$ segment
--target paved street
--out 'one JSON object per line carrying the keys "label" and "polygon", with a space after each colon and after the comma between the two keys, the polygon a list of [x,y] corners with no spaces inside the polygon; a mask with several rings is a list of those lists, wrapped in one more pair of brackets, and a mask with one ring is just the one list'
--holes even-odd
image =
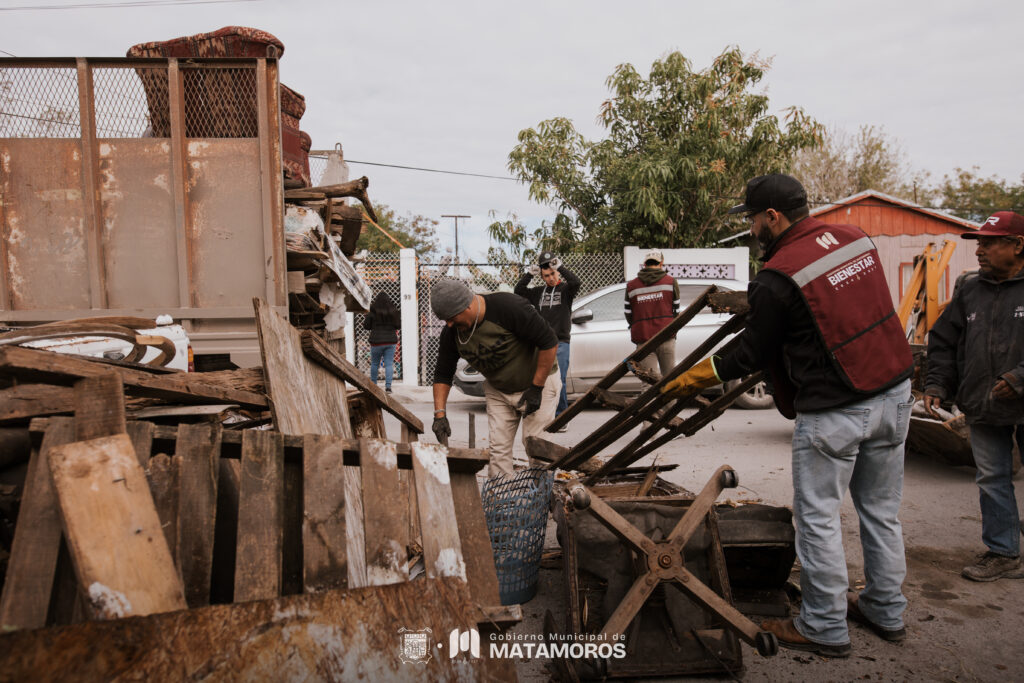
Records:
{"label": "paved street", "polygon": [[[850,627],[854,653],[847,660],[827,660],[805,653],[782,650],[778,656],[766,660],[744,645],[745,681],[812,680],[905,680],[986,681],[1014,679],[1019,671],[1020,634],[1024,632],[1024,580],[975,584],[959,577],[960,568],[984,549],[980,541],[980,517],[973,469],[949,467],[914,454],[907,455],[902,515],[909,568],[905,588],[910,604],[906,615],[909,637],[902,645],[886,644],[861,626]],[[741,488],[723,493],[722,498],[753,500],[784,506],[791,502],[790,455],[791,424],[774,410],[750,411],[731,409],[711,426],[688,439],[677,439],[656,453],[660,463],[680,465],[664,477],[696,492],[719,465],[729,464],[738,472]],[[561,570],[542,570],[539,596],[523,606],[528,619],[516,629],[525,632],[538,632],[546,608],[559,615],[565,600]],[[486,447],[487,428],[483,400],[467,397],[455,388],[449,403],[454,445],[466,444],[469,415],[476,416],[476,447]],[[856,515],[848,497],[842,515],[849,576],[852,585],[864,581]],[[571,421],[568,433],[550,435],[551,440],[568,446],[602,425],[613,413],[590,409]],[[399,389],[395,391],[428,426],[432,420],[429,388]],[[540,661],[520,664],[521,679],[528,681],[546,680]],[[526,456],[517,442],[517,458]],[[549,544],[557,545],[549,533]]]}

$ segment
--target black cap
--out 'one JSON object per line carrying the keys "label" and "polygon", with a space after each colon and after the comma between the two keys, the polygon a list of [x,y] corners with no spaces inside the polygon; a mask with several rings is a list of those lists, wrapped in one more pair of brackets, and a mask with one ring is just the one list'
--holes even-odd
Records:
{"label": "black cap", "polygon": [[785,211],[802,207],[807,204],[806,192],[800,182],[791,176],[783,174],[769,174],[756,177],[748,181],[746,188],[745,200],[743,204],[735,206],[729,210],[728,214],[760,212],[769,209],[774,209],[778,211]]}
{"label": "black cap", "polygon": [[556,255],[552,252],[548,251],[543,251],[539,256],[538,263],[541,267],[545,266],[555,259]]}

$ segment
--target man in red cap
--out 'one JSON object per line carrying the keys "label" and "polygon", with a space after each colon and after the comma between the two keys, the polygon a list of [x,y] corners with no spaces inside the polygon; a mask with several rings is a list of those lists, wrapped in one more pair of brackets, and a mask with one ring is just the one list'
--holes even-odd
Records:
{"label": "man in red cap", "polygon": [[1012,464],[1013,439],[1024,445],[1024,217],[1004,210],[989,217],[978,231],[961,235],[977,242],[976,254],[981,270],[966,276],[954,292],[953,297],[929,333],[927,378],[925,384],[925,407],[933,416],[940,403],[952,398],[966,416],[975,463],[982,518],[982,540],[988,549],[974,564],[964,567],[961,575],[973,581],[993,581],[1000,578],[1024,578],[1020,555],[1020,517],[1014,492]]}

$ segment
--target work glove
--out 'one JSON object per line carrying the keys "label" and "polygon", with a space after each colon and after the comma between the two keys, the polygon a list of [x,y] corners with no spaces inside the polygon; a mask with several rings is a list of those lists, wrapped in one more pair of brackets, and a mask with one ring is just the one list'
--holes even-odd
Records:
{"label": "work glove", "polygon": [[559,258],[555,257],[545,265],[551,268],[557,270],[561,267],[562,263]]}
{"label": "work glove", "polygon": [[539,409],[541,404],[543,387],[532,385],[524,391],[518,404],[517,409],[523,412],[525,417],[535,412]]}
{"label": "work glove", "polygon": [[536,264],[531,264],[527,269],[530,275],[536,277],[540,277],[540,266]]}
{"label": "work glove", "polygon": [[713,357],[705,359],[680,376],[664,385],[660,390],[662,394],[672,398],[683,398],[691,396],[703,389],[714,386],[721,383],[714,366]]}
{"label": "work glove", "polygon": [[445,415],[441,417],[435,417],[432,426],[432,430],[439,443],[446,443],[448,438],[452,433],[449,421]]}

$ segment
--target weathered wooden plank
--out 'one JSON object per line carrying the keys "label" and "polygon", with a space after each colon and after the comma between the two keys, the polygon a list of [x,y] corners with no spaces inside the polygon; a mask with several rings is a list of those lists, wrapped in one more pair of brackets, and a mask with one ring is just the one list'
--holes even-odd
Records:
{"label": "weathered wooden plank", "polygon": [[446,449],[438,444],[423,444],[415,443],[413,447],[413,467],[421,527],[428,530],[422,540],[425,569],[428,578],[454,577],[466,580],[466,568],[463,556],[446,459]]}
{"label": "weathered wooden plank", "polygon": [[29,462],[21,504],[0,604],[0,632],[4,627],[21,628],[39,628],[45,625],[55,576],[62,532],[60,515],[47,460],[53,447],[74,441],[74,418],[53,418],[39,449],[33,451]]}
{"label": "weathered wooden plank", "polygon": [[[8,680],[67,680],[70,671],[78,680],[272,680],[347,681],[351,680],[464,682],[516,680],[513,659],[489,659],[486,645],[479,660],[467,655],[448,657],[448,634],[455,630],[466,631],[473,623],[471,600],[463,583],[454,579],[425,580],[394,585],[303,595],[239,604],[221,605],[126,620],[86,623],[64,628],[17,632],[0,636],[0,651],[5,651],[3,677]],[[423,663],[405,663],[401,629],[427,630],[426,653],[430,658]]]}
{"label": "weathered wooden plank", "polygon": [[358,438],[370,438],[387,439],[381,407],[374,401],[364,394],[349,398],[349,411],[354,436]]}
{"label": "weathered wooden plank", "polygon": [[496,606],[501,604],[493,552],[482,506],[480,491],[474,474],[450,472],[452,496],[469,587],[474,603],[483,606]]}
{"label": "weathered wooden plank", "polygon": [[306,435],[304,455],[303,520],[303,586],[306,593],[342,588],[348,586],[348,567],[347,554],[344,452],[337,438],[314,435]]}
{"label": "weathered wooden plank", "polygon": [[72,389],[45,384],[20,384],[0,391],[0,422],[11,422],[39,416],[55,415],[74,412],[74,397]]}
{"label": "weathered wooden plank", "polygon": [[202,606],[209,603],[215,522],[221,431],[220,426],[204,424],[192,425],[183,424],[178,427],[176,458],[180,458],[178,524],[178,554],[188,607]]}
{"label": "weathered wooden plank", "polygon": [[135,450],[138,461],[144,469],[147,465],[151,454],[152,448],[154,425],[153,423],[144,421],[132,421],[127,423],[127,432]]}
{"label": "weathered wooden plank", "polygon": [[246,430],[243,435],[240,482],[240,494],[234,594],[234,602],[275,598],[280,595],[282,576],[283,511],[284,477],[283,442],[279,433],[260,430]]}
{"label": "weathered wooden plank", "polygon": [[126,425],[123,388],[119,377],[113,371],[79,380],[74,384],[75,408],[75,421],[76,441],[82,441],[117,434],[126,433]]}
{"label": "weathered wooden plank", "polygon": [[369,585],[383,585],[409,580],[406,564],[408,526],[403,527],[399,516],[395,514],[395,505],[398,498],[398,482],[397,459],[393,443],[379,440],[365,439],[362,443],[360,458],[362,477],[364,536],[367,581]]}
{"label": "weathered wooden plank", "polygon": [[[181,459],[174,459],[163,453],[151,457],[145,467],[146,476],[163,533],[176,566],[180,567],[180,561],[178,557],[178,531],[179,482],[178,465]],[[136,449],[137,456],[140,451]]]}
{"label": "weathered wooden plank", "polygon": [[309,360],[303,352],[298,331],[286,321],[273,312],[265,302],[257,298],[254,302],[267,388],[272,400],[272,410],[278,431],[290,435],[321,434],[351,437],[345,384],[323,367]]}
{"label": "weathered wooden plank", "polygon": [[238,541],[238,522],[240,503],[241,460],[220,458],[219,463],[216,497],[216,518],[214,524],[212,567],[210,590],[210,604],[230,603],[234,601],[234,591],[236,556]]}
{"label": "weathered wooden plank", "polygon": [[101,619],[150,614],[186,608],[184,591],[169,551],[145,476],[126,433],[56,446],[49,453],[48,462],[60,506],[62,521],[79,584],[86,596],[91,617]]}
{"label": "weathered wooden plank", "polygon": [[[486,450],[449,447],[448,452],[449,469],[453,472],[477,472],[487,465],[489,461]],[[179,428],[172,426],[154,425],[154,449],[173,452]],[[222,450],[221,457],[233,459],[239,459],[242,436],[241,431],[223,431],[221,437]],[[285,433],[284,438],[286,463],[302,464],[303,435],[292,435]],[[359,465],[359,439],[343,438],[339,440],[344,450],[346,465]],[[412,466],[410,441],[396,444],[399,469],[411,470]],[[51,418],[37,418],[30,421],[29,430],[33,433],[42,433],[46,431]]]}
{"label": "weathered wooden plank", "polygon": [[0,371],[25,381],[64,385],[72,385],[81,379],[113,372],[121,377],[126,393],[137,396],[149,396],[182,402],[201,403],[236,403],[247,408],[265,408],[267,404],[266,398],[256,393],[219,386],[206,385],[201,380],[201,373],[183,373],[155,374],[135,369],[98,363],[78,357],[47,351],[11,346],[0,347]]}
{"label": "weathered wooden plank", "polygon": [[346,552],[348,567],[348,584],[349,588],[368,586],[366,557],[363,498],[363,485],[361,468],[353,465],[345,465],[343,474],[344,484],[346,530]]}
{"label": "weathered wooden plank", "polygon": [[302,348],[306,355],[338,377],[349,382],[375,400],[379,405],[392,414],[416,433],[424,433],[422,421],[378,386],[366,375],[335,351],[318,335],[306,329],[301,335]]}

